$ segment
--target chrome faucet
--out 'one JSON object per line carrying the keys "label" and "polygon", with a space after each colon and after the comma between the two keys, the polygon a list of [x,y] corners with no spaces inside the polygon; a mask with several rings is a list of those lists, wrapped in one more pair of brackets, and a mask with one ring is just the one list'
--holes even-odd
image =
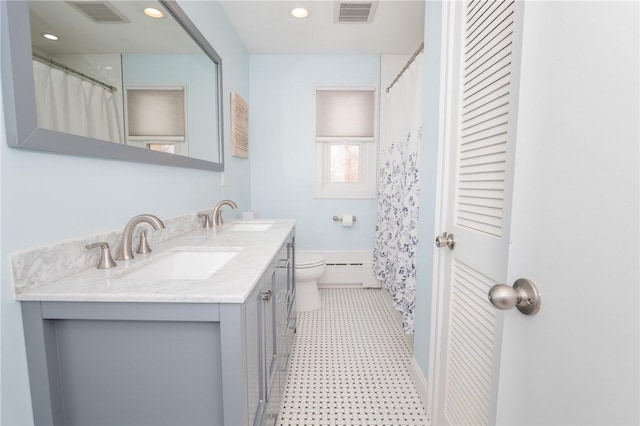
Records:
{"label": "chrome faucet", "polygon": [[230,200],[222,200],[216,204],[213,210],[213,226],[215,227],[219,226],[223,224],[223,219],[221,209],[225,205],[230,207],[234,209],[238,207],[235,202]]}
{"label": "chrome faucet", "polygon": [[134,217],[127,223],[124,229],[121,240],[121,244],[117,253],[116,260],[130,260],[134,258],[132,250],[132,245],[133,231],[137,225],[144,222],[150,224],[155,230],[164,229],[165,227],[164,223],[156,216],[149,214],[142,214]]}

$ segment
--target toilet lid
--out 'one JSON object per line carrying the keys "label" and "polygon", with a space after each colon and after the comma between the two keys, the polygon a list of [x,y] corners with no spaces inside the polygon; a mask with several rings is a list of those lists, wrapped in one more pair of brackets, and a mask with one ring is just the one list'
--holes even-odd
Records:
{"label": "toilet lid", "polygon": [[296,254],[295,267],[299,269],[303,269],[315,267],[324,265],[326,263],[326,259],[321,256],[317,255],[309,254]]}

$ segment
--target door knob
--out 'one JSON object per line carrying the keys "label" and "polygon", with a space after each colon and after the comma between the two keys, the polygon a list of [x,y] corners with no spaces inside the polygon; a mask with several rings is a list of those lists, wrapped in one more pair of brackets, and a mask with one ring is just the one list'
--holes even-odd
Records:
{"label": "door knob", "polygon": [[512,287],[505,284],[498,284],[493,286],[488,293],[488,297],[493,306],[499,309],[506,310],[516,307],[522,314],[529,315],[534,315],[539,311],[541,304],[540,294],[537,288],[533,282],[527,279],[517,279]]}
{"label": "door knob", "polygon": [[447,247],[451,250],[453,250],[455,246],[455,238],[453,234],[448,234],[447,232],[443,232],[443,234],[436,237],[435,241],[436,247],[441,248],[446,246]]}

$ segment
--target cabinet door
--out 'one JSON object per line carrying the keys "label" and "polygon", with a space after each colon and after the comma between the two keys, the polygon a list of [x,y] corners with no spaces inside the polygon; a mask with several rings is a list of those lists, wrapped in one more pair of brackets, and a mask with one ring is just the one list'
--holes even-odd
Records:
{"label": "cabinet door", "polygon": [[286,245],[287,268],[286,269],[286,293],[284,307],[285,311],[282,322],[283,348],[281,364],[283,370],[288,370],[288,362],[293,343],[293,339],[296,325],[295,296],[295,281],[294,277],[295,267],[295,237],[292,231],[287,240]]}
{"label": "cabinet door", "polygon": [[275,268],[271,269],[268,290],[272,297],[266,302],[265,309],[266,314],[265,318],[266,334],[265,332],[266,342],[266,357],[268,377],[270,384],[273,380],[277,364],[277,338],[278,328],[277,323],[278,317],[277,313],[278,307],[276,296],[277,292],[276,286],[277,282],[276,280],[277,276]]}
{"label": "cabinet door", "polygon": [[287,272],[287,288],[288,292],[287,303],[287,309],[288,321],[295,331],[296,314],[295,305],[296,288],[295,285],[295,235],[293,230],[287,241],[287,257],[289,261],[289,266]]}
{"label": "cabinet door", "polygon": [[264,425],[273,425],[277,418],[280,401],[280,389],[278,379],[278,362],[277,351],[278,347],[277,308],[277,298],[273,295],[277,295],[277,269],[272,266],[268,275],[268,282],[262,294],[262,303],[263,336],[264,370],[266,410],[264,421]]}
{"label": "cabinet door", "polygon": [[276,269],[275,281],[276,295],[276,320],[278,345],[277,352],[279,360],[279,368],[282,369],[282,359],[287,357],[288,351],[285,338],[286,332],[288,311],[289,283],[289,269],[291,265],[289,255],[286,241],[277,254],[275,267]]}
{"label": "cabinet door", "polygon": [[264,380],[262,376],[262,369],[263,351],[261,338],[263,331],[263,322],[261,317],[262,313],[261,306],[264,302],[262,300],[262,283],[260,283],[249,298],[246,304],[245,314],[246,326],[247,375],[248,379],[247,387],[248,407],[248,411],[250,415],[250,425],[260,425],[266,405],[264,393]]}
{"label": "cabinet door", "polygon": [[257,314],[259,335],[260,363],[260,401],[261,407],[254,424],[259,425],[272,425],[276,423],[283,394],[286,386],[288,362],[288,358],[291,347],[293,330],[290,318],[292,300],[291,295],[293,272],[292,241],[290,236],[282,246],[270,267],[262,278],[257,295]]}

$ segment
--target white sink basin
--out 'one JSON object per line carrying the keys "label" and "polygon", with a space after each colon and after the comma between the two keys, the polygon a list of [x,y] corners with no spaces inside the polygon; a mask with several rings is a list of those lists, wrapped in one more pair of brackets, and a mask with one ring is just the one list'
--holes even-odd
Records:
{"label": "white sink basin", "polygon": [[275,222],[263,221],[236,221],[229,225],[227,230],[232,231],[264,231],[270,228]]}
{"label": "white sink basin", "polygon": [[210,277],[230,260],[239,253],[240,249],[233,249],[187,248],[177,248],[165,255],[159,257],[155,260],[149,263],[136,268],[129,272],[125,270],[120,277],[129,279],[133,278],[143,280],[202,280]]}

